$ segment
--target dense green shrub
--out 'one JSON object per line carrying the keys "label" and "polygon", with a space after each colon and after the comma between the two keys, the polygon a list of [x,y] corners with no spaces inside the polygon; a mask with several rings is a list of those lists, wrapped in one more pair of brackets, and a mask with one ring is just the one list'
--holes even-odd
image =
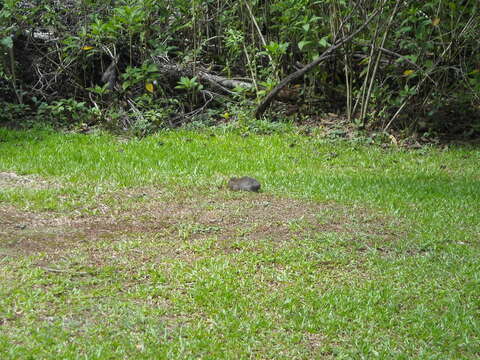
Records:
{"label": "dense green shrub", "polygon": [[[207,111],[222,115],[233,101],[252,106],[284,77],[313,60],[331,45],[363,24],[370,15],[377,14],[366,28],[293,86],[286,101],[297,104],[305,114],[340,110],[358,126],[417,128],[426,125],[439,131],[449,128],[452,113],[462,119],[459,131],[477,132],[480,97],[479,5],[477,0],[452,1],[338,0],[246,0],[242,1],[182,0],[59,1],[5,0],[0,5],[0,96],[5,100],[34,107],[43,102],[55,107],[55,101],[65,101],[99,109],[121,109],[152,125],[146,128],[187,122]],[[198,76],[200,71],[229,78],[248,78],[253,90],[220,88]],[[143,111],[150,111],[148,116],[138,117],[138,102]],[[113,69],[114,78],[104,77],[107,69]],[[199,82],[194,88],[186,89],[189,81]],[[158,104],[165,105],[167,111],[158,111]],[[183,116],[180,121],[172,121],[172,116]],[[176,71],[164,70],[167,65]]]}

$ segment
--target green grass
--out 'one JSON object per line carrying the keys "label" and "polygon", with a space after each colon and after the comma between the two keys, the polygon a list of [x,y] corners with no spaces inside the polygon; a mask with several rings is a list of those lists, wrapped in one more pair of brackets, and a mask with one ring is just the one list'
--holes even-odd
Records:
{"label": "green grass", "polygon": [[[315,358],[475,359],[480,357],[480,190],[479,149],[467,147],[429,148],[410,151],[393,147],[387,149],[350,142],[330,141],[289,132],[267,136],[253,135],[246,137],[219,129],[199,132],[179,131],[165,132],[140,140],[124,140],[106,135],[57,134],[45,131],[13,131],[0,129],[0,171],[37,176],[52,186],[20,186],[0,188],[0,207],[12,211],[28,228],[9,230],[4,237],[0,227],[0,359],[65,359],[240,358],[310,359]],[[233,175],[254,175],[262,184],[263,194],[232,194],[219,188]],[[34,238],[50,243],[36,251],[24,251],[24,244]],[[55,227],[53,219],[77,219],[80,225]],[[112,228],[101,225],[113,219]],[[209,216],[219,220],[210,224]]]}

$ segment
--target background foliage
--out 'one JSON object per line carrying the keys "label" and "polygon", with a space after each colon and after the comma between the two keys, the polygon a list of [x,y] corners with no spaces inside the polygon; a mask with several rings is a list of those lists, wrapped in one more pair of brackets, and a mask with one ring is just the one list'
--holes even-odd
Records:
{"label": "background foliage", "polygon": [[[375,13],[374,18],[363,31],[299,81],[286,87],[278,97],[274,113],[299,120],[330,112],[340,113],[358,127],[446,132],[473,136],[480,131],[479,111],[480,99],[479,5],[477,0],[450,1],[340,0],[247,0],[240,1],[182,0],[58,1],[6,0],[0,3],[0,94],[5,111],[0,115],[0,121],[16,121],[21,114],[68,126],[88,126],[101,123],[112,128],[134,129],[139,135],[164,126],[173,126],[194,121],[229,121],[249,112],[284,77],[309,63],[341,38],[350,34]],[[227,88],[198,74],[210,74],[243,81],[244,86]]]}

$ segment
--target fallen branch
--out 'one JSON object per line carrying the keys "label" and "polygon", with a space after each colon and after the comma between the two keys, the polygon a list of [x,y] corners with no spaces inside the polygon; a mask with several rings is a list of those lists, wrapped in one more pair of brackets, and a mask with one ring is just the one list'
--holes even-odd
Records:
{"label": "fallen branch", "polygon": [[249,82],[226,78],[221,76],[209,73],[203,70],[194,70],[193,66],[191,67],[183,67],[179,65],[168,63],[159,62],[157,58],[155,62],[156,62],[159,73],[175,79],[178,79],[183,76],[191,77],[196,76],[198,80],[208,82],[216,86],[220,89],[226,92],[230,92],[225,89],[233,89],[237,87],[247,89],[253,89],[254,85]]}
{"label": "fallen branch", "polygon": [[251,83],[243,81],[236,80],[225,78],[220,76],[207,73],[203,71],[199,71],[198,74],[198,79],[207,81],[219,84],[220,86],[231,89],[238,88],[236,87],[247,89],[253,89],[254,85]]}
{"label": "fallen branch", "polygon": [[313,61],[304,67],[289,75],[280,82],[263,100],[258,106],[255,112],[255,117],[260,118],[263,114],[269,105],[280,91],[287,85],[299,78],[300,78],[313,69],[323,61],[333,56],[333,52],[344,44],[349,42],[369,24],[379,12],[378,8],[359,28],[349,35],[337,41],[318,57]]}

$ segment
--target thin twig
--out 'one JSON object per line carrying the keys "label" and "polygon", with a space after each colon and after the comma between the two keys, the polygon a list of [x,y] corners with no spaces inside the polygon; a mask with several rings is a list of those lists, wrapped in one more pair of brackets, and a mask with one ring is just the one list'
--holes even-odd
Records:
{"label": "thin twig", "polygon": [[379,9],[376,9],[373,13],[359,28],[354,31],[349,35],[339,40],[331,46],[312,62],[308,64],[303,68],[289,75],[280,82],[264,99],[257,108],[255,113],[255,117],[258,118],[263,115],[267,107],[276,96],[286,85],[295,80],[301,77],[310,71],[326,59],[333,56],[333,52],[344,44],[350,41],[359,33],[377,16]]}
{"label": "thin twig", "polygon": [[[253,13],[250,6],[249,5],[247,0],[244,1],[252,21],[258,33],[263,46],[266,48],[267,45],[264,37],[260,29]],[[267,52],[267,55],[271,63],[273,64],[273,60],[271,56]]]}

